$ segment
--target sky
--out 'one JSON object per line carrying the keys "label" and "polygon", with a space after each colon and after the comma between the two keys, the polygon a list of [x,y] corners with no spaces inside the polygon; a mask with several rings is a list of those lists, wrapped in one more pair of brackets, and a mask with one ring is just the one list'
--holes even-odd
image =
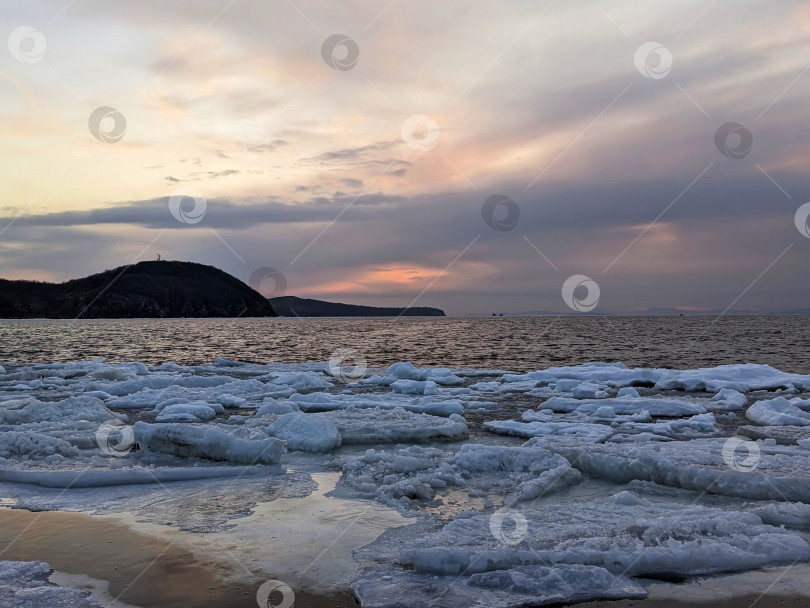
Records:
{"label": "sky", "polygon": [[437,306],[452,314],[535,311],[631,311],[654,308],[786,310],[810,307],[810,206],[810,103],[810,4],[798,1],[658,0],[457,1],[152,0],[124,3],[105,0],[3,0],[0,14],[0,82],[0,278],[61,281],[160,256],[215,265],[269,295],[289,295],[382,306]]}

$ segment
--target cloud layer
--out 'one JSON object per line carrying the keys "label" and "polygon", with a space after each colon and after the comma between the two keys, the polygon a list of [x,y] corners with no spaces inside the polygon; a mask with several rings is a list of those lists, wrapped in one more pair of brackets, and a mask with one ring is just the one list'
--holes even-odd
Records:
{"label": "cloud layer", "polygon": [[[156,255],[210,262],[246,280],[257,267],[277,267],[287,278],[289,293],[373,304],[406,304],[414,299],[458,313],[498,310],[565,310],[561,285],[572,274],[585,274],[600,284],[600,308],[632,311],[650,306],[800,308],[810,301],[805,273],[810,242],[794,225],[794,212],[808,197],[806,104],[810,91],[807,9],[802,2],[785,1],[778,12],[751,0],[734,3],[556,2],[457,3],[312,3],[145,2],[113,7],[99,0],[30,4],[15,0],[2,9],[2,30],[9,38],[22,27],[35,28],[48,43],[39,57],[32,38],[0,62],[0,114],[8,128],[0,146],[3,199],[0,203],[0,277],[62,280]],[[98,106],[114,107],[126,118],[126,132],[118,143],[102,143],[118,125],[102,122],[94,134],[87,120]],[[350,69],[333,69],[353,47],[338,48],[324,60],[323,42],[337,32],[355,41],[358,54]],[[483,217],[484,201],[495,194],[515,200],[516,217]]]}

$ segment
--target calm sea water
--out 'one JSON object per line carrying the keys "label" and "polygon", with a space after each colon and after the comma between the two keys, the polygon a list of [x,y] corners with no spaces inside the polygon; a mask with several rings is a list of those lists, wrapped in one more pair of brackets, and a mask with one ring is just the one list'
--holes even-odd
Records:
{"label": "calm sea water", "polygon": [[210,363],[215,357],[255,362],[299,362],[326,361],[337,348],[355,348],[365,355],[370,366],[382,366],[408,359],[419,365],[509,369],[521,371],[593,361],[621,361],[629,365],[684,368],[746,362],[765,363],[786,371],[810,374],[810,316],[730,316],[719,319],[712,317],[572,317],[300,319],[296,318],[226,319],[66,320],[24,320],[0,321],[0,362],[64,362],[100,358],[113,362],[140,361],[151,365],[171,361],[183,364]]}

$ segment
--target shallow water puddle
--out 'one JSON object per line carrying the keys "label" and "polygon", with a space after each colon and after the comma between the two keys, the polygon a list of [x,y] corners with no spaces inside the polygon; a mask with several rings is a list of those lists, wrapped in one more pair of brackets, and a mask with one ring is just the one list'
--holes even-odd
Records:
{"label": "shallow water puddle", "polygon": [[345,588],[348,581],[357,570],[352,551],[375,540],[386,529],[411,524],[414,520],[404,518],[394,510],[373,502],[349,500],[326,496],[334,487],[340,477],[340,473],[313,473],[312,477],[318,485],[318,489],[305,498],[283,498],[258,505],[250,516],[233,521],[235,527],[227,531],[208,534],[184,535],[179,542],[194,552],[201,561],[206,561],[217,555],[229,556],[238,577],[257,572],[270,572],[295,590],[302,589],[319,592]]}
{"label": "shallow water puddle", "polygon": [[67,586],[84,589],[91,591],[102,606],[118,608],[140,608],[131,604],[124,603],[123,600],[117,599],[114,594],[110,592],[110,585],[109,581],[93,578],[83,574],[73,574],[66,572],[54,571],[49,580],[53,583],[63,586]]}

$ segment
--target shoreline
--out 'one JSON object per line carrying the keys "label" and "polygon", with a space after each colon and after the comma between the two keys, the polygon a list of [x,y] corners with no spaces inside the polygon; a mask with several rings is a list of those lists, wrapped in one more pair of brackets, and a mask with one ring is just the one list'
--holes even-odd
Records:
{"label": "shoreline", "polygon": [[694,602],[682,602],[670,599],[664,600],[624,600],[591,602],[573,605],[565,605],[566,608],[576,606],[580,608],[803,608],[808,606],[809,599],[805,597],[792,597],[772,595],[760,596],[741,596],[732,598]]}
{"label": "shoreline", "polygon": [[[23,509],[1,508],[0,513],[0,542],[7,547],[0,556],[1,560],[46,561],[56,572],[53,578],[60,583],[93,579],[96,586],[77,584],[91,590],[107,587],[109,597],[116,599],[112,606],[119,606],[123,602],[137,608],[186,608],[191,605],[203,605],[215,608],[242,608],[252,605],[252,599],[261,584],[272,577],[271,573],[260,573],[254,582],[233,580],[224,562],[200,561],[194,551],[171,537],[175,531],[160,539],[107,516],[96,516],[81,512],[49,511],[34,512]],[[685,601],[655,596],[674,594],[693,595],[701,584],[710,587],[722,586],[727,578],[761,576],[765,579],[776,579],[770,586],[762,581],[764,589],[776,588],[779,581],[787,583],[774,569],[716,577],[674,585],[667,584],[665,593],[651,589],[652,598],[641,600],[616,600],[559,605],[586,608],[796,608],[808,606],[810,598],[795,594],[760,594],[740,588],[741,594],[733,597],[696,598]],[[358,605],[347,589],[324,593],[316,593],[295,589],[295,605],[299,608],[354,608]]]}
{"label": "shoreline", "polygon": [[[80,512],[49,511],[35,512],[22,509],[2,508],[0,512],[0,544],[7,548],[0,555],[0,560],[45,561],[56,571],[55,579],[59,581],[87,577],[108,583],[109,594],[114,598],[138,608],[187,608],[191,606],[210,606],[220,608],[242,608],[252,605],[259,586],[273,575],[261,572],[254,583],[229,581],[226,566],[200,562],[190,550],[179,545],[176,540],[160,539],[136,531],[125,524]],[[300,608],[354,608],[357,604],[349,593],[319,594],[297,589],[294,604]]]}

